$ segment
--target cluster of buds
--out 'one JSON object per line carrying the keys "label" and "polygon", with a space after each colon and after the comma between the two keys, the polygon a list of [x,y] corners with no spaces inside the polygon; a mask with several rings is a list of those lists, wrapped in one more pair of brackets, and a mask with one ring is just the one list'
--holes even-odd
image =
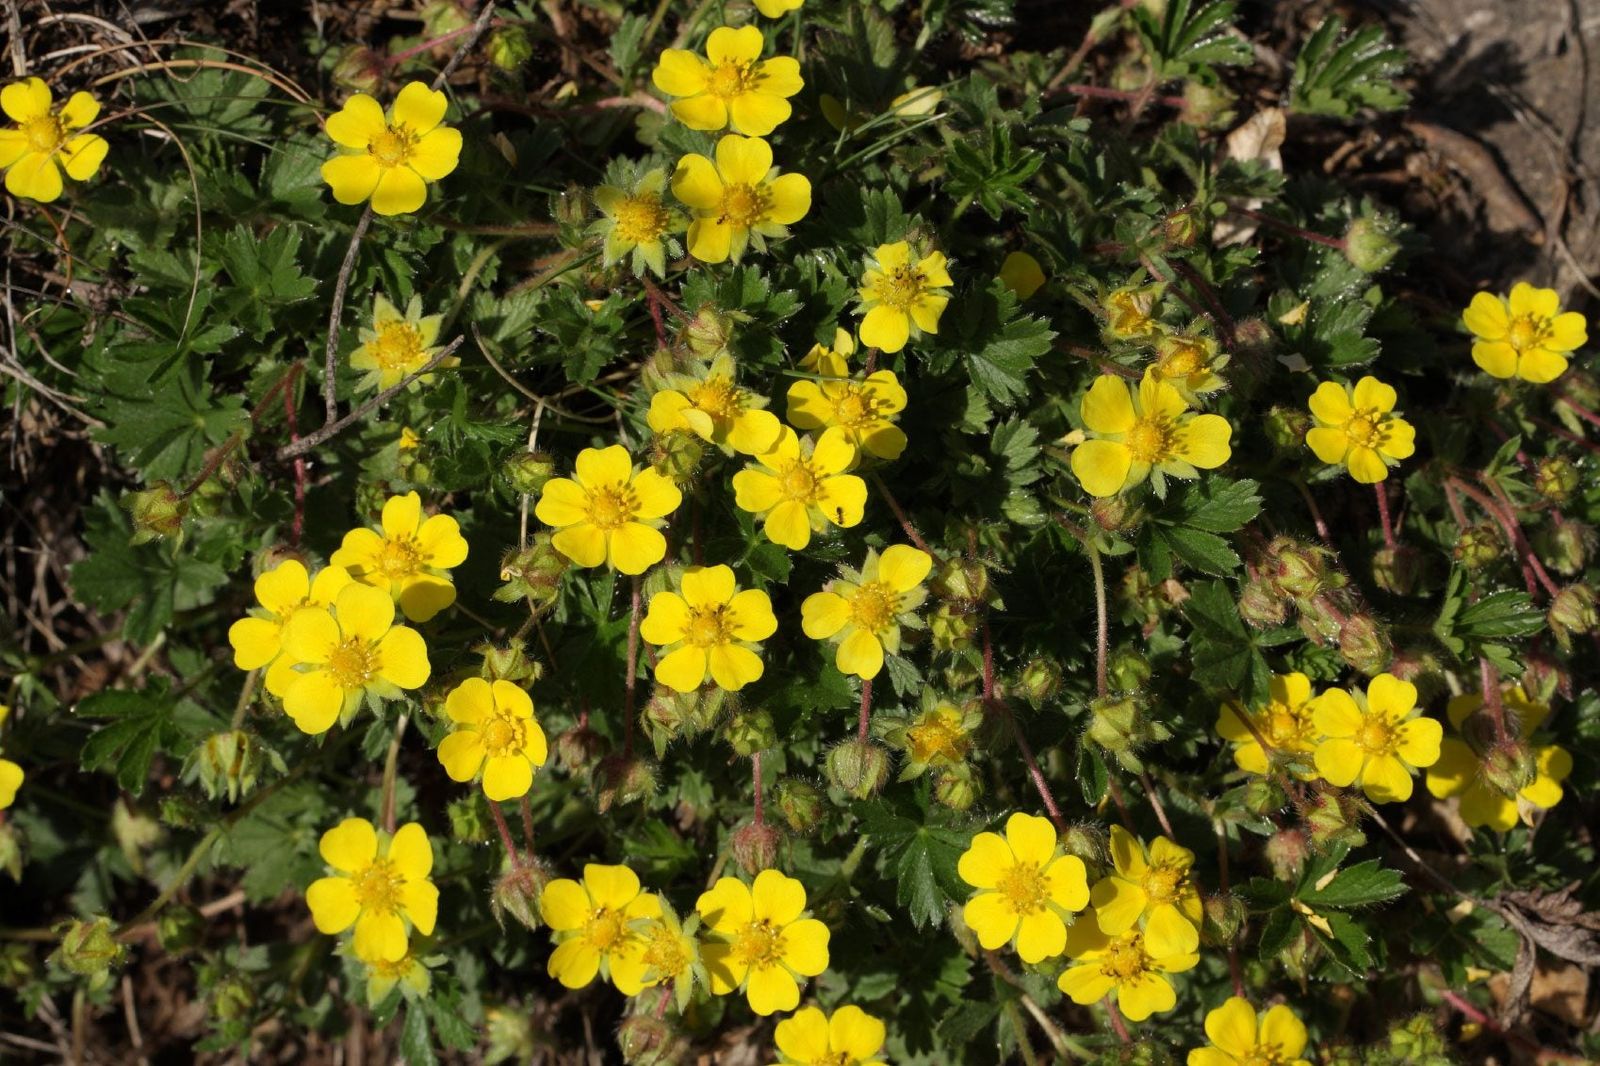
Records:
{"label": "cluster of buds", "polygon": [[1363,802],[1348,790],[1319,790],[1308,795],[1301,807],[1302,820],[1314,848],[1322,850],[1344,844],[1352,848],[1362,846],[1367,839],[1360,826],[1364,808]]}
{"label": "cluster of buds", "polygon": [[87,920],[76,920],[66,923],[60,945],[51,957],[52,961],[70,973],[88,979],[89,990],[97,990],[109,984],[112,978],[112,971],[125,960],[127,948],[118,941],[110,919],[102,916]]}
{"label": "cluster of buds", "polygon": [[[1252,562],[1252,576],[1243,589],[1239,606],[1242,619],[1256,628],[1271,628],[1284,624],[1295,610],[1301,628],[1314,644],[1336,647],[1347,664],[1361,672],[1372,676],[1386,669],[1395,655],[1388,629],[1371,614],[1348,587],[1348,578],[1335,567],[1331,550],[1287,536],[1275,537]],[[1401,551],[1383,557],[1394,586],[1415,580],[1416,569]]]}
{"label": "cluster of buds", "polygon": [[500,579],[504,583],[491,594],[496,601],[510,603],[525,601],[536,616],[550,610],[558,600],[561,577],[569,566],[567,558],[553,548],[549,533],[541,532],[534,535],[527,547],[509,551],[501,563]]}
{"label": "cluster of buds", "polygon": [[500,476],[514,495],[538,495],[547,482],[556,476],[556,465],[554,459],[546,453],[541,452],[519,451],[508,457],[501,465]]}
{"label": "cluster of buds", "polygon": [[1597,615],[1596,595],[1592,587],[1585,584],[1574,584],[1561,589],[1552,600],[1547,615],[1547,621],[1555,638],[1564,650],[1569,650],[1574,636],[1595,632],[1600,626],[1600,619]]}
{"label": "cluster of buds", "polygon": [[688,692],[679,692],[665,685],[656,685],[642,712],[641,723],[660,757],[672,740],[692,738],[712,728],[737,702],[737,697],[720,688],[705,687]]}
{"label": "cluster of buds", "polygon": [[502,680],[525,685],[538,681],[544,672],[541,665],[527,656],[525,642],[512,637],[504,646],[485,642],[473,648],[473,652],[481,657],[480,677],[488,681]]}
{"label": "cluster of buds", "polygon": [[930,623],[930,629],[935,649],[941,653],[954,654],[972,647],[985,611],[1003,606],[992,587],[987,567],[982,561],[968,557],[952,558],[942,564],[931,580],[931,589],[938,602]]}

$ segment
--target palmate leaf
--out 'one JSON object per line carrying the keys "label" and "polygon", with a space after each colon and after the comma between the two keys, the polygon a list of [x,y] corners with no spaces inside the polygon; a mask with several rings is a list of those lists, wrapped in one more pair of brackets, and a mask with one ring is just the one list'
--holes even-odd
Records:
{"label": "palmate leaf", "polygon": [[856,804],[855,810],[870,843],[881,851],[886,871],[897,881],[897,901],[908,910],[914,925],[920,928],[942,922],[949,902],[963,896],[967,890],[956,870],[958,859],[970,844],[972,832],[945,825],[915,820],[902,809],[891,808],[885,801]]}
{"label": "palmate leaf", "polygon": [[1395,82],[1406,66],[1405,53],[1389,44],[1381,27],[1372,24],[1346,36],[1342,19],[1336,16],[1328,17],[1306,41],[1296,59],[1290,93],[1290,108],[1297,112],[1347,118],[1364,106],[1389,111],[1403,106],[1409,97]]}
{"label": "palmate leaf", "polygon": [[1249,41],[1229,31],[1236,6],[1229,0],[1220,0],[1195,6],[1192,0],[1169,0],[1161,14],[1152,14],[1150,9],[1142,5],[1134,7],[1132,14],[1135,27],[1155,62],[1158,76],[1164,79],[1182,77],[1212,65],[1239,65],[1249,63],[1253,55]]}

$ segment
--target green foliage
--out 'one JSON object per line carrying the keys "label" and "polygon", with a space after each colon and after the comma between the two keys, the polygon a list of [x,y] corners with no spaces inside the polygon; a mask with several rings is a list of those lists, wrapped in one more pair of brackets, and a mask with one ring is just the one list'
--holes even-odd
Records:
{"label": "green foliage", "polygon": [[1406,67],[1406,55],[1388,42],[1381,27],[1368,25],[1346,34],[1342,18],[1330,16],[1305,40],[1297,57],[1290,89],[1290,108],[1301,113],[1348,118],[1360,109],[1394,110],[1405,105],[1409,96],[1395,83]]}

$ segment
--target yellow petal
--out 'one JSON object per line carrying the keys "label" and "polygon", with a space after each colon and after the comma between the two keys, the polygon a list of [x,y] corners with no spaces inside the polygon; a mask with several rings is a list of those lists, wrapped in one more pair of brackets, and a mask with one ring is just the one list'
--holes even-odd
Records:
{"label": "yellow petal", "polygon": [[810,181],[800,174],[783,174],[773,180],[766,188],[770,198],[767,219],[780,225],[790,225],[797,222],[809,212],[812,200],[812,191]]}
{"label": "yellow petal", "polygon": [[1347,787],[1361,775],[1366,758],[1364,752],[1354,741],[1343,738],[1330,738],[1318,743],[1314,753],[1314,764],[1319,774],[1331,784],[1341,787]]}
{"label": "yellow petal", "polygon": [[348,205],[362,203],[371,197],[384,171],[370,155],[337,155],[322,164],[320,172],[323,179],[330,187],[336,201]]}
{"label": "yellow petal", "polygon": [[420,934],[426,936],[431,935],[435,928],[437,916],[438,888],[427,880],[413,880],[404,885],[400,893],[400,908]]}
{"label": "yellow petal", "polygon": [[401,826],[391,838],[386,856],[398,873],[410,881],[428,878],[434,861],[431,846],[425,831],[419,823],[412,822]]}
{"label": "yellow petal", "polygon": [[719,209],[723,194],[723,183],[710,159],[698,154],[687,154],[679,160],[674,172],[671,183],[673,195],[686,206],[702,211],[713,212]]}
{"label": "yellow petal", "polygon": [[401,625],[391,629],[379,642],[376,649],[378,660],[377,671],[380,678],[402,689],[416,689],[425,684],[431,672],[425,641],[415,630]]}
{"label": "yellow petal", "polygon": [[407,161],[410,167],[425,181],[437,181],[447,176],[457,168],[463,141],[459,130],[448,127],[439,127],[426,134],[414,145]]}
{"label": "yellow petal", "polygon": [[551,541],[553,547],[580,568],[597,567],[606,561],[609,538],[597,527],[587,521],[561,529],[554,534]]}
{"label": "yellow petal", "polygon": [[1392,410],[1398,398],[1394,388],[1371,376],[1364,376],[1358,382],[1353,391],[1353,406],[1363,410],[1374,410],[1380,413],[1386,413]]}
{"label": "yellow petal", "polygon": [[372,209],[378,214],[386,217],[415,212],[426,201],[426,186],[421,176],[407,166],[397,166],[389,168],[381,168],[378,180],[371,196]]}
{"label": "yellow petal", "polygon": [[708,88],[711,72],[705,61],[699,56],[688,50],[668,48],[662,52],[652,73],[652,82],[662,92],[672,96],[687,97],[702,93]]}
{"label": "yellow petal", "polygon": [[1523,380],[1536,384],[1544,384],[1554,380],[1563,374],[1570,363],[1563,355],[1541,348],[1525,352],[1517,366],[1517,376]]}
{"label": "yellow petal", "polygon": [[931,570],[933,561],[931,556],[919,549],[905,545],[896,544],[886,548],[879,558],[878,578],[895,591],[903,593],[909,591],[924,581]]}
{"label": "yellow petal", "polygon": [[347,818],[323,834],[319,843],[319,852],[324,861],[334,869],[347,873],[355,873],[365,870],[377,856],[378,845],[376,831],[370,822],[361,818]]}
{"label": "yellow petal", "polygon": [[1268,1045],[1276,1045],[1282,1055],[1291,1059],[1298,1058],[1304,1050],[1308,1041],[1307,1029],[1288,1006],[1279,1004],[1267,1010],[1260,1020],[1260,1043]]}
{"label": "yellow petal", "polygon": [[638,575],[665,557],[666,543],[664,536],[657,530],[637,522],[628,522],[614,531],[607,541],[607,563],[623,574]]}
{"label": "yellow petal", "polygon": [[1473,298],[1463,315],[1463,324],[1474,335],[1485,340],[1496,341],[1505,339],[1509,329],[1509,318],[1505,304],[1500,298],[1488,292],[1479,292]]}
{"label": "yellow petal", "polygon": [[44,203],[52,202],[60,196],[63,186],[60,172],[52,156],[44,153],[29,153],[12,165],[5,173],[5,185],[8,192],[18,197]]}
{"label": "yellow petal", "polygon": [[729,134],[719,139],[715,152],[717,170],[723,182],[732,185],[758,186],[763,183],[772,166],[772,154],[770,145],[759,137]]}
{"label": "yellow petal", "polygon": [[626,865],[590,864],[585,865],[583,873],[583,883],[595,905],[621,910],[633,901],[640,894],[641,886],[637,875]]}
{"label": "yellow petal", "polygon": [[735,578],[732,569],[725,565],[706,567],[689,567],[683,574],[681,585],[683,598],[690,607],[703,607],[725,605],[731,600],[736,590]]}
{"label": "yellow petal", "polygon": [[545,524],[557,528],[579,524],[585,521],[587,514],[588,496],[576,482],[565,478],[553,478],[545,484],[535,508],[535,516]]}
{"label": "yellow petal", "polygon": [[679,692],[693,692],[705,682],[708,664],[708,656],[705,648],[686,644],[659,658],[654,669],[655,680]]}
{"label": "yellow petal", "polygon": [[864,630],[857,630],[840,643],[835,657],[836,665],[841,672],[858,676],[869,680],[877,676],[882,668],[884,657],[883,645],[877,636]]}
{"label": "yellow petal", "polygon": [[442,121],[448,106],[448,100],[444,93],[430,88],[422,82],[414,81],[404,86],[393,103],[391,113],[395,126],[404,125],[413,133],[420,136],[428,133]]}
{"label": "yellow petal", "polygon": [[1201,414],[1190,419],[1182,425],[1176,451],[1178,457],[1201,469],[1213,469],[1226,463],[1231,455],[1230,442],[1231,426],[1226,419],[1214,414]]}
{"label": "yellow petal", "polygon": [[766,869],[757,874],[751,886],[752,914],[755,921],[767,921],[776,927],[784,927],[797,920],[805,909],[806,895],[804,888],[799,881],[776,870]]}
{"label": "yellow petal", "polygon": [[78,181],[85,181],[96,173],[109,151],[109,143],[102,137],[92,134],[84,134],[70,138],[63,147],[61,163],[69,176]]}
{"label": "yellow petal", "polygon": [[1507,341],[1479,341],[1472,346],[1471,352],[1474,363],[1491,376],[1500,379],[1509,379],[1516,375],[1519,362],[1517,350]]}
{"label": "yellow petal", "polygon": [[691,619],[689,606],[682,596],[664,589],[651,597],[646,615],[640,626],[640,634],[647,642],[660,646],[668,645],[683,639]]}
{"label": "yellow petal", "polygon": [[1324,424],[1335,426],[1343,426],[1353,415],[1349,394],[1343,386],[1333,382],[1322,382],[1308,400],[1308,406],[1313,416]]}
{"label": "yellow petal", "polygon": [[905,346],[910,336],[910,321],[907,313],[879,303],[868,310],[860,326],[860,336],[863,344],[880,349],[887,353],[900,352]]}
{"label": "yellow petal", "polygon": [[968,848],[958,859],[958,874],[968,884],[981,889],[992,889],[996,887],[1002,874],[1012,866],[1014,860],[1009,847],[1001,835],[991,832],[981,832],[973,836]]}
{"label": "yellow petal", "polygon": [[441,741],[436,753],[439,761],[453,781],[462,782],[473,780],[481,767],[486,753],[480,734],[473,730],[462,730],[450,734]]}
{"label": "yellow petal", "polygon": [[[367,585],[353,583],[340,591],[334,607],[334,615],[344,638],[358,637],[370,641],[379,640],[393,625],[395,610],[393,599],[382,591]],[[309,661],[311,657],[296,652]]]}
{"label": "yellow petal", "polygon": [[824,640],[836,634],[849,622],[851,614],[849,603],[842,597],[832,592],[820,592],[808,596],[802,605],[802,628],[805,635],[814,640]]}
{"label": "yellow petal", "polygon": [[572,989],[582,988],[591,983],[598,972],[600,961],[599,952],[581,937],[565,941],[557,946],[547,963],[547,973],[558,980],[563,986]]}
{"label": "yellow petal", "polygon": [[347,698],[345,691],[326,670],[315,670],[296,677],[283,696],[284,710],[303,732],[314,735],[326,732],[338,718],[342,711]]}
{"label": "yellow petal", "polygon": [[760,29],[751,24],[737,29],[725,26],[713,30],[706,41],[706,54],[712,65],[732,64],[741,65],[750,64],[759,58],[764,48],[764,39]]}
{"label": "yellow petal", "polygon": [[502,802],[526,795],[532,784],[533,770],[527,759],[518,754],[514,756],[490,756],[484,769],[483,786],[484,792],[489,801]]}
{"label": "yellow petal", "polygon": [[1369,711],[1395,721],[1403,719],[1416,705],[1418,693],[1415,685],[1388,673],[1380,673],[1369,682],[1366,693]]}
{"label": "yellow petal", "polygon": [[705,93],[674,101],[670,106],[671,114],[689,129],[708,132],[722,129],[729,124],[730,112],[727,103],[720,97]]}
{"label": "yellow petal", "polygon": [[788,100],[781,95],[760,91],[741,93],[730,101],[728,107],[730,130],[753,137],[765,137],[792,115],[792,108]]}
{"label": "yellow petal", "polygon": [[886,1035],[886,1028],[883,1022],[853,1005],[845,1005],[836,1010],[829,1022],[829,1045],[834,1052],[846,1055],[849,1061],[864,1065],[882,1050]]}
{"label": "yellow petal", "polygon": [[20,81],[9,84],[0,90],[0,110],[18,124],[46,116],[51,112],[52,94],[46,83],[38,77],[30,77]]}
{"label": "yellow petal", "polygon": [[709,668],[713,679],[720,688],[735,692],[763,676],[764,668],[761,658],[748,649],[737,645],[718,645],[709,650]]}
{"label": "yellow petal", "polygon": [[1132,462],[1132,454],[1126,446],[1118,442],[1103,440],[1089,440],[1077,446],[1072,453],[1070,462],[1073,472],[1087,493],[1100,498],[1116,495],[1127,485]]}
{"label": "yellow petal", "polygon": [[312,914],[314,924],[319,932],[330,935],[336,935],[348,929],[356,920],[360,912],[360,906],[353,881],[343,877],[324,877],[313,882],[306,890],[306,902]]}
{"label": "yellow petal", "polygon": [[1018,863],[1042,868],[1053,858],[1057,842],[1057,835],[1051,822],[1045,818],[1016,811],[1008,817],[1005,828],[1006,841]]}
{"label": "yellow petal", "polygon": [[365,151],[374,137],[387,131],[387,122],[382,109],[376,100],[367,94],[357,93],[350,98],[339,111],[329,116],[325,124],[325,131],[334,142],[344,147]]}
{"label": "yellow petal", "polygon": [[577,881],[562,878],[549,881],[539,897],[539,909],[544,921],[554,930],[560,932],[581,929],[587,922],[593,905],[588,894]]}
{"label": "yellow petal", "polygon": [[1019,924],[1016,937],[1018,954],[1024,962],[1031,965],[1061,954],[1065,948],[1066,928],[1061,918],[1052,911],[1047,909],[1023,916]]}

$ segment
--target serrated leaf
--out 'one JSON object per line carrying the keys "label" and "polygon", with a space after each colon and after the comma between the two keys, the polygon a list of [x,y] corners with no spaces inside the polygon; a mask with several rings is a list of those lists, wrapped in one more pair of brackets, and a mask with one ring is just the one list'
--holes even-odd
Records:
{"label": "serrated leaf", "polygon": [[1300,900],[1317,908],[1328,907],[1346,908],[1378,903],[1397,898],[1409,891],[1399,871],[1384,868],[1377,860],[1369,860],[1339,871],[1331,876],[1331,880],[1324,880],[1304,885],[1297,895]]}
{"label": "serrated leaf", "polygon": [[88,697],[77,706],[76,713],[82,718],[109,722],[91,734],[81,750],[82,769],[93,771],[114,764],[116,777],[121,788],[136,796],[142,793],[155,755],[162,750],[176,746],[184,739],[175,717],[176,704],[168,693],[165,682],[161,681],[142,691],[108,690]]}
{"label": "serrated leaf", "polygon": [[1257,491],[1259,484],[1251,479],[1230,480],[1212,477],[1187,487],[1175,497],[1180,524],[1215,533],[1228,533],[1241,529],[1259,514],[1262,500]]}
{"label": "serrated leaf", "polygon": [[1172,552],[1190,566],[1204,573],[1225,577],[1237,570],[1241,564],[1240,558],[1224,539],[1213,533],[1185,526],[1152,527],[1152,535],[1163,539]]}
{"label": "serrated leaf", "polygon": [[435,1066],[439,1061],[434,1049],[427,1009],[423,1004],[413,1001],[406,1006],[399,1042],[400,1055],[406,1066]]}

